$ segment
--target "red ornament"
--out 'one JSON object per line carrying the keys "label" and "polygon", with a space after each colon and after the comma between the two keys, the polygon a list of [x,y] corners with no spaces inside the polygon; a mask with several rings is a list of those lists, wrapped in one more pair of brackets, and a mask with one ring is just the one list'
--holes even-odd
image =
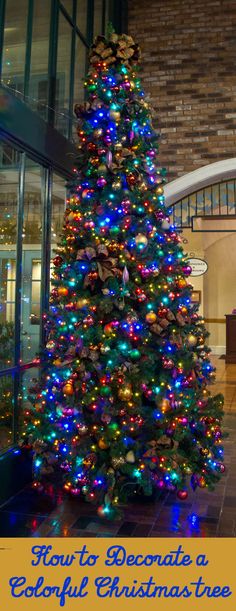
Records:
{"label": "red ornament", "polygon": [[61,264],[63,260],[61,256],[59,255],[57,255],[53,260],[53,262],[54,266],[59,267]]}
{"label": "red ornament", "polygon": [[186,500],[186,499],[188,496],[188,492],[185,490],[178,490],[177,495],[177,497],[181,500]]}

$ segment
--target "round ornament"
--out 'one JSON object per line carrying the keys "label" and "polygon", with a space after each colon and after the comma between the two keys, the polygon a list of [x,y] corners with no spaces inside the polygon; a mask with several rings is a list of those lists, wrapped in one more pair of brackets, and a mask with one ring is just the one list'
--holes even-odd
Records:
{"label": "round ornament", "polygon": [[111,393],[111,388],[109,386],[105,385],[101,387],[100,392],[101,396],[109,396]]}
{"label": "round ornament", "polygon": [[116,191],[121,189],[122,185],[121,181],[117,179],[118,180],[115,180],[112,184],[112,189]]}
{"label": "round ornament", "polygon": [[62,297],[67,296],[68,294],[68,290],[67,288],[62,286],[63,287],[58,287],[57,292],[58,290],[58,295]]}
{"label": "round ornament", "polygon": [[181,289],[186,287],[187,286],[187,282],[185,278],[182,278],[178,280],[178,284],[177,282],[179,288],[181,288]]}
{"label": "round ornament", "polygon": [[98,445],[101,450],[104,450],[108,448],[109,447],[107,443],[104,439],[105,438],[101,438],[100,440],[99,438]]}
{"label": "round ornament", "polygon": [[112,460],[112,464],[115,470],[116,469],[117,469],[123,465],[124,465],[125,461],[124,457],[120,456],[121,457],[113,457]]}
{"label": "round ornament", "polygon": [[72,382],[68,381],[63,387],[63,392],[66,396],[70,396],[73,395],[74,391]]}
{"label": "round ornament", "polygon": [[93,132],[94,137],[96,138],[100,138],[103,134],[103,130],[100,128],[96,128]]}
{"label": "round ornament", "polygon": [[145,249],[147,247],[148,241],[147,237],[143,234],[139,233],[135,238],[135,242],[137,247],[141,250],[141,249]]}
{"label": "round ornament", "polygon": [[197,345],[197,337],[192,334],[189,334],[187,337],[187,341],[189,346],[193,347]]}
{"label": "round ornament", "polygon": [[61,256],[59,255],[58,255],[54,257],[53,262],[54,266],[59,267],[61,264],[63,260]]}
{"label": "round ornament", "polygon": [[82,309],[88,304],[88,300],[84,298],[79,298],[76,303],[76,308],[78,309]]}
{"label": "round ornament", "polygon": [[206,486],[206,481],[204,477],[202,475],[198,480],[198,486],[201,488],[205,488]]}
{"label": "round ornament", "polygon": [[111,110],[110,111],[110,119],[111,119],[116,122],[119,122],[121,117],[121,116],[119,111]]}
{"label": "round ornament", "polygon": [[170,403],[168,399],[167,398],[163,398],[161,404],[161,409],[162,413],[166,413],[170,408]]}
{"label": "round ornament", "polygon": [[186,499],[188,496],[188,494],[186,490],[178,490],[177,495],[177,497],[181,500],[186,500]]}
{"label": "round ornament", "polygon": [[131,385],[129,384],[128,384],[125,386],[120,388],[118,392],[118,395],[121,400],[127,402],[131,399],[133,394]]}
{"label": "round ornament", "polygon": [[131,464],[135,463],[135,456],[133,451],[131,450],[129,451],[128,451],[125,457],[126,462]]}
{"label": "round ornament", "polygon": [[47,350],[52,351],[55,349],[56,345],[55,341],[51,340],[47,342],[46,346]]}
{"label": "round ornament", "polygon": [[104,327],[104,332],[106,336],[110,336],[113,332],[113,330],[112,325],[108,323],[108,325],[107,323]]}
{"label": "round ornament", "polygon": [[151,311],[147,313],[145,319],[146,317],[146,321],[150,324],[152,324],[156,322],[157,318],[156,314],[154,313],[156,312]]}
{"label": "round ornament", "polygon": [[139,359],[141,355],[139,350],[138,349],[134,349],[132,350],[131,350],[129,354],[131,359],[135,361]]}

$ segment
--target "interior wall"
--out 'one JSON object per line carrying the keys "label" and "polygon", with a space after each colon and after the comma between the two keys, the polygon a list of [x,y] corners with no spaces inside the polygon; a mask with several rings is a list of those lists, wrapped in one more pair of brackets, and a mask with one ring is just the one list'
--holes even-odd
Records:
{"label": "interior wall", "polygon": [[200,314],[204,317],[206,326],[210,334],[208,343],[213,353],[218,355],[225,354],[226,346],[226,333],[225,314],[229,314],[236,306],[236,270],[235,266],[236,256],[236,232],[192,232],[191,229],[185,229],[182,235],[184,251],[191,257],[202,258],[208,263],[208,271],[202,276],[188,278],[195,290],[201,290],[202,302],[199,309]]}

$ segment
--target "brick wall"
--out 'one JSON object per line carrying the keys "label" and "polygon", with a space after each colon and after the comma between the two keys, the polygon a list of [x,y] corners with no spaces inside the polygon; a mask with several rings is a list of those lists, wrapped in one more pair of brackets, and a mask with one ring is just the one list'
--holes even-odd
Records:
{"label": "brick wall", "polygon": [[142,50],[142,68],[141,73],[143,86],[146,94],[150,94],[151,101],[157,114],[153,125],[161,130],[160,153],[160,161],[168,170],[168,181],[207,164],[227,158],[236,156],[236,0],[147,0],[129,0],[129,33],[140,43]]}

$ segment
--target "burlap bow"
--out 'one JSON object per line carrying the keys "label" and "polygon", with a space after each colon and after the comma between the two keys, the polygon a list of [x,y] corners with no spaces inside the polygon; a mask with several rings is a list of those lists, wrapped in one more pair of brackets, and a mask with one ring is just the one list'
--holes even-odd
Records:
{"label": "burlap bow", "polygon": [[[98,275],[101,281],[104,282],[109,278],[119,274],[120,270],[116,266],[119,259],[115,258],[109,257],[109,253],[105,245],[98,245],[97,249],[90,247],[84,249],[80,249],[77,254],[77,260],[88,262],[96,262]],[[84,288],[90,285],[89,271],[85,276],[84,283]]]}

